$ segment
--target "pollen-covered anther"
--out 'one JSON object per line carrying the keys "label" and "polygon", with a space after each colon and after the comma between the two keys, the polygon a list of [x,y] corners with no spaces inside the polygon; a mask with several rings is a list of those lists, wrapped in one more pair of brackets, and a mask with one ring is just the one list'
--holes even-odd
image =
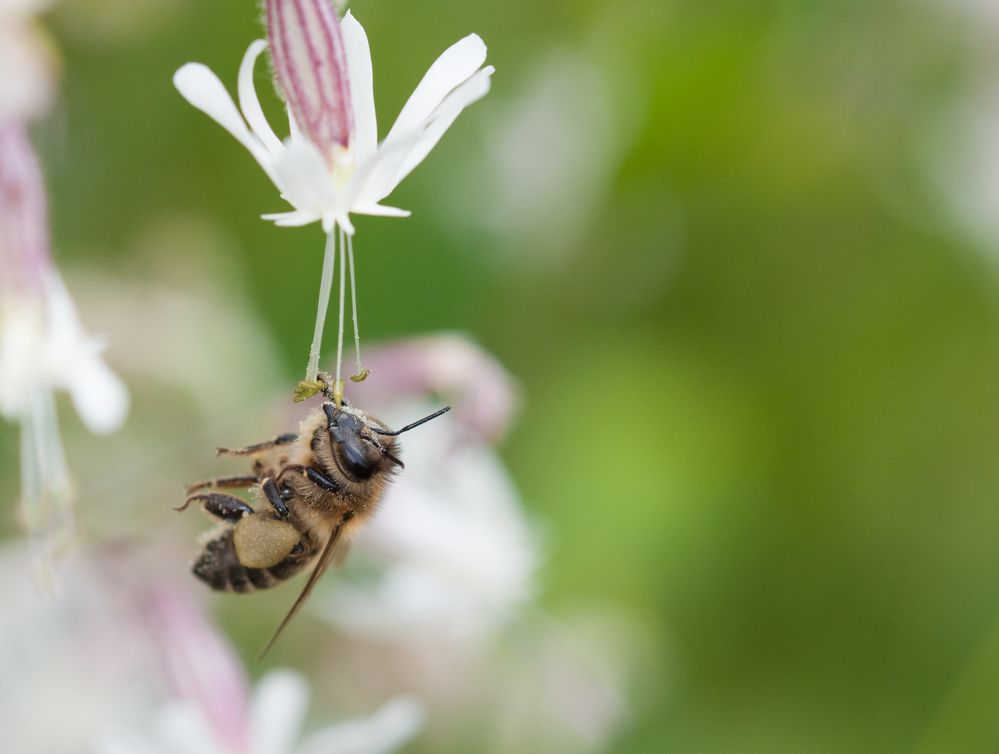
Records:
{"label": "pollen-covered anther", "polygon": [[338,148],[347,149],[353,129],[353,117],[345,49],[339,21],[330,0],[266,0],[266,22],[269,45],[277,81],[295,121],[302,132],[331,162]]}

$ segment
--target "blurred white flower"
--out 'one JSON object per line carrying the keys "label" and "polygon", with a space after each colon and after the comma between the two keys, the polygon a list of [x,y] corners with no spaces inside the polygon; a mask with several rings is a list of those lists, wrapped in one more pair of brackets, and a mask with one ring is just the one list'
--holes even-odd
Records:
{"label": "blurred white flower", "polygon": [[485,439],[498,439],[497,431],[506,426],[514,403],[510,379],[489,355],[461,336],[435,336],[376,349],[368,356],[379,368],[359,390],[365,407],[391,424],[401,425],[438,407],[427,398],[439,392],[455,403],[455,421],[430,422],[404,444],[405,470],[388,490],[377,514],[355,541],[358,556],[374,561],[378,575],[374,583],[352,584],[345,580],[331,580],[322,609],[328,620],[355,634],[418,643],[462,642],[476,646],[496,633],[534,593],[534,579],[539,559],[536,538],[523,513],[520,498],[499,457]]}
{"label": "blurred white flower", "polygon": [[928,152],[927,166],[934,181],[958,222],[969,235],[986,248],[999,249],[999,139],[996,135],[999,124],[999,95],[989,91],[977,91],[975,96],[970,97],[954,111],[939,130],[940,138],[936,139]]}
{"label": "blurred white flower", "polygon": [[[470,443],[455,448],[451,428],[440,421],[406,443],[406,470],[385,495],[378,514],[356,541],[356,547],[384,564],[376,583],[352,585],[340,580],[332,584],[324,613],[334,623],[358,635],[374,635],[411,642],[482,642],[504,626],[510,617],[533,596],[538,555],[534,535],[524,517],[518,494],[501,462],[492,449]],[[410,401],[388,415],[397,418],[425,415],[434,407],[430,404]]]}
{"label": "blurred white flower", "polygon": [[[119,715],[128,716],[156,693],[157,661],[146,626],[131,601],[132,596],[107,574],[118,575],[121,561],[106,561],[80,548],[60,562],[61,590],[57,600],[41,592],[24,573],[24,563],[30,552],[27,542],[0,546],[0,571],[17,576],[0,581],[0,600],[5,614],[0,624],[0,727],[3,731],[3,751],[33,754],[79,754],[110,720]],[[148,571],[129,560],[128,566],[147,577]]]}
{"label": "blurred white flower", "polygon": [[579,52],[566,51],[553,55],[535,70],[520,98],[510,103],[492,124],[493,136],[486,140],[488,171],[495,179],[490,189],[495,195],[486,207],[485,218],[494,230],[530,238],[552,252],[563,253],[577,244],[610,186],[632,129],[625,120],[623,103],[616,102],[626,93],[612,78],[612,71]]}
{"label": "blurred white flower", "polygon": [[[396,697],[370,716],[329,725],[303,738],[299,735],[308,705],[307,683],[296,673],[279,669],[260,679],[251,695],[245,673],[232,647],[210,621],[189,590],[189,580],[175,583],[162,578],[162,571],[182,572],[181,568],[156,569],[164,562],[179,566],[180,559],[160,545],[153,552],[148,545],[141,550],[77,551],[64,569],[65,590],[57,601],[42,596],[22,578],[7,579],[0,586],[6,619],[0,623],[0,727],[4,732],[3,751],[52,754],[387,754],[408,741],[423,726],[423,707],[411,697]],[[25,555],[19,545],[0,548],[0,568],[16,573]]]}
{"label": "blurred white flower", "polygon": [[[124,547],[97,549],[79,547],[59,564],[62,589],[57,600],[42,594],[24,578],[7,579],[0,586],[0,597],[6,616],[0,623],[0,727],[4,732],[4,751],[73,754],[94,751],[94,746],[124,721],[139,719],[171,698],[201,702],[218,730],[243,730],[246,713],[243,703],[247,682],[231,648],[208,621],[185,582],[165,580],[162,573],[173,571],[181,578],[182,555],[175,555],[160,542],[135,549]],[[0,568],[15,574],[22,568],[25,546],[16,544],[0,547]],[[162,568],[166,562],[178,566]]]}
{"label": "blurred white flower", "polygon": [[988,27],[992,27],[992,31],[999,30],[999,4],[992,0],[933,0],[933,3],[942,7],[965,15],[976,24],[983,24]]}
{"label": "blurred white flower", "polygon": [[23,291],[24,295],[5,291],[0,306],[0,414],[11,420],[22,420],[32,412],[39,391],[65,390],[69,393],[79,416],[92,432],[100,434],[117,430],[125,420],[128,404],[128,395],[123,383],[106,365],[100,355],[105,346],[101,339],[88,336],[83,329],[71,298],[61,278],[54,269],[45,270],[38,291]]}
{"label": "blurred white flower", "polygon": [[407,436],[402,456],[407,466],[388,490],[377,514],[353,542],[350,559],[340,578],[326,578],[312,608],[344,634],[347,642],[337,642],[331,661],[339,674],[362,675],[375,699],[399,687],[415,689],[430,709],[430,740],[451,725],[464,729],[472,720],[489,728],[490,751],[578,751],[604,747],[626,715],[618,652],[612,651],[619,632],[584,632],[585,624],[552,621],[533,604],[540,558],[537,533],[526,517],[521,499],[494,446],[504,435],[517,402],[512,380],[492,356],[461,335],[443,333],[373,348],[367,357],[373,374],[356,392],[359,405],[397,427],[440,406],[438,400],[455,404],[448,418],[432,422]]}
{"label": "blurred white flower", "polygon": [[8,121],[25,121],[43,114],[50,106],[54,97],[57,65],[53,49],[34,19],[34,15],[43,11],[53,4],[53,0],[0,0],[0,99],[0,123]]}
{"label": "blurred white flower", "polygon": [[933,0],[933,4],[951,11],[967,25],[961,48],[965,70],[956,100],[941,116],[931,120],[928,135],[923,144],[923,166],[960,229],[984,250],[995,256],[999,249],[999,155],[999,88],[996,84],[999,62],[996,52],[996,43],[999,38],[999,4],[993,0]]}
{"label": "blurred white flower", "polygon": [[[539,264],[563,265],[599,221],[601,207],[612,193],[616,175],[639,129],[642,104],[639,89],[645,81],[641,71],[633,71],[631,61],[605,53],[596,42],[584,42],[578,47],[560,46],[530,67],[516,94],[497,105],[487,125],[479,160],[461,165],[459,178],[452,182],[457,188],[446,204],[456,225],[484,228],[498,237],[499,261],[537,268]],[[604,39],[608,24],[600,23],[594,39]],[[484,185],[478,176],[484,172],[492,178]]]}
{"label": "blurred white flower", "polygon": [[[298,226],[320,221],[328,234],[336,225],[353,235],[349,213],[404,216],[408,213],[380,203],[427,155],[465,107],[487,94],[492,66],[483,67],[487,49],[477,34],[465,37],[442,54],[424,76],[380,147],[377,142],[371,56],[365,31],[349,11],[340,22],[327,0],[266,0],[267,39],[252,42],[238,72],[240,112],[216,75],[202,64],[188,63],[175,72],[174,83],[183,96],[231,133],[249,151],[294,210],[265,216],[282,226]],[[269,44],[279,87],[288,106],[291,134],[284,142],[277,137],[262,112],[253,83],[254,61]]]}
{"label": "blurred white flower", "polygon": [[368,718],[330,725],[299,740],[309,701],[308,685],[301,675],[285,669],[273,671],[259,680],[251,696],[245,674],[232,648],[198,608],[187,590],[171,585],[147,585],[144,578],[132,577],[131,589],[141,595],[139,611],[149,640],[158,648],[158,660],[170,688],[170,700],[143,714],[123,715],[103,732],[93,750],[97,754],[386,754],[406,743],[423,725],[423,707],[414,699],[403,695],[393,699]]}
{"label": "blurred white flower", "polygon": [[116,430],[125,420],[129,399],[124,385],[99,357],[104,344],[84,333],[71,298],[50,258],[45,190],[37,160],[22,125],[0,124],[0,416],[21,425],[22,518],[29,531],[49,533],[49,547],[60,547],[69,531],[71,518],[71,484],[58,429],[53,392],[58,389],[68,391],[83,422],[95,434]]}
{"label": "blurred white flower", "polygon": [[[422,707],[411,697],[397,697],[367,718],[346,721],[325,727],[299,740],[300,730],[308,704],[308,685],[299,674],[286,670],[277,670],[269,673],[259,681],[248,705],[247,727],[234,737],[222,737],[202,709],[186,700],[164,705],[149,721],[143,721],[141,730],[125,729],[108,732],[94,750],[96,754],[385,754],[394,751],[407,742],[418,732],[423,722]],[[238,704],[244,700],[228,697],[217,701]]]}

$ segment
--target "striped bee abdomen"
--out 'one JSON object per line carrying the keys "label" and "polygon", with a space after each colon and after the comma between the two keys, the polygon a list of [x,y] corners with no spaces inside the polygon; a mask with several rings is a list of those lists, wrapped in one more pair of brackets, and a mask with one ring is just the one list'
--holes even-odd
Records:
{"label": "striped bee abdomen", "polygon": [[238,558],[233,541],[233,530],[228,529],[206,544],[201,554],[193,564],[192,573],[212,589],[218,591],[245,593],[270,588],[299,573],[311,560],[312,556],[305,537],[286,558],[274,565],[267,568],[251,568],[243,565]]}

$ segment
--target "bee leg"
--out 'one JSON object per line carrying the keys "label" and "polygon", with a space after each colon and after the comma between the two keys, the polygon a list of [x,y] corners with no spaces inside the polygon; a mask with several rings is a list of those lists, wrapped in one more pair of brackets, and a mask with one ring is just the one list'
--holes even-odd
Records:
{"label": "bee leg", "polygon": [[241,475],[237,476],[220,477],[199,481],[188,485],[186,489],[187,493],[190,494],[202,489],[210,487],[223,489],[234,488],[247,488],[257,483],[259,478],[255,475]]}
{"label": "bee leg", "polygon": [[289,511],[284,498],[273,479],[269,477],[262,481],[261,488],[264,494],[267,499],[275,509],[279,516],[283,518],[288,516]]}
{"label": "bee leg", "polygon": [[321,489],[328,492],[337,492],[342,489],[340,485],[318,470],[310,466],[293,465],[289,465],[284,467],[282,474],[292,472],[303,474],[308,480]]}
{"label": "bee leg", "polygon": [[298,437],[296,433],[287,433],[279,436],[271,440],[236,449],[222,448],[223,447],[216,448],[217,455],[228,455],[241,456],[254,455],[272,449],[276,447],[290,444],[296,441]]}
{"label": "bee leg", "polygon": [[341,490],[341,486],[324,474],[316,469],[309,467],[306,470],[306,475],[309,480],[318,487],[329,492],[336,492]]}
{"label": "bee leg", "polygon": [[219,493],[199,494],[189,495],[182,506],[174,509],[180,511],[185,510],[191,502],[200,502],[205,512],[214,517],[230,523],[234,523],[240,520],[243,516],[254,512],[252,507],[244,501],[233,496]]}

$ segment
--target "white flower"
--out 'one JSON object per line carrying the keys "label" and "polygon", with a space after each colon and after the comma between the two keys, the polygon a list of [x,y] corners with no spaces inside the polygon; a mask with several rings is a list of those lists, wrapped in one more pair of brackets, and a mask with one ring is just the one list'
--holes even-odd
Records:
{"label": "white flower", "polygon": [[324,587],[328,598],[317,603],[327,619],[354,634],[454,649],[453,641],[474,649],[491,637],[533,596],[539,558],[535,534],[524,515],[521,500],[496,451],[489,444],[506,425],[514,403],[511,380],[493,358],[466,339],[451,334],[406,341],[372,351],[371,361],[379,366],[363,387],[365,407],[391,424],[400,425],[439,407],[423,396],[442,393],[455,403],[454,419],[431,422],[412,435],[403,448],[406,469],[390,487],[375,517],[356,539],[355,557],[363,565],[365,558],[375,564],[375,583],[332,580]]}
{"label": "white flower", "polygon": [[[171,550],[160,547],[118,547],[101,550],[78,549],[64,564],[65,590],[56,601],[40,594],[27,579],[13,578],[0,583],[0,601],[6,610],[0,629],[0,727],[4,730],[3,751],[55,754],[387,754],[411,739],[423,726],[423,706],[409,696],[396,696],[369,716],[327,725],[303,737],[300,733],[310,700],[306,683],[298,674],[281,669],[263,676],[252,692],[237,654],[190,591],[191,579],[175,582],[162,574],[182,575]],[[25,555],[23,544],[0,546],[0,566],[6,572],[18,572]]]}
{"label": "white flower", "polygon": [[[358,635],[379,635],[414,642],[448,640],[478,644],[501,628],[513,614],[533,597],[538,556],[534,534],[526,521],[517,492],[496,453],[488,447],[470,443],[453,448],[453,429],[444,422],[428,425],[406,446],[406,470],[387,492],[377,515],[356,540],[359,555],[365,552],[382,564],[377,582],[357,585],[331,580],[325,615],[332,621]],[[432,407],[425,403],[410,403],[390,416],[424,416]]]}
{"label": "white flower", "polygon": [[262,113],[253,82],[254,62],[269,43],[260,39],[251,44],[240,67],[238,87],[240,111],[216,75],[201,63],[187,63],[174,74],[174,85],[190,103],[210,116],[246,147],[294,210],[263,216],[281,226],[300,226],[320,221],[328,234],[336,226],[353,235],[349,214],[405,216],[409,213],[380,203],[422,161],[465,107],[487,94],[493,66],[483,67],[487,49],[478,35],[468,35],[445,51],[433,64],[407,102],[385,140],[378,146],[370,50],[365,32],[349,11],[339,23],[327,1],[315,0],[295,4],[305,15],[293,11],[289,0],[267,0],[266,8],[272,60],[289,109],[290,136],[281,142]]}
{"label": "white flower", "polygon": [[462,336],[442,333],[374,348],[367,358],[373,374],[358,390],[361,406],[397,427],[440,406],[435,395],[454,403],[453,412],[406,435],[401,454],[407,466],[392,484],[372,521],[356,536],[345,571],[325,580],[312,607],[346,635],[331,663],[340,673],[363,673],[375,700],[398,686],[400,677],[427,704],[438,731],[453,726],[463,731],[469,718],[489,717],[501,731],[504,751],[583,751],[603,747],[627,713],[614,644],[619,633],[589,637],[580,621],[553,621],[533,601],[540,558],[537,534],[524,512],[522,501],[493,444],[503,438],[516,402],[512,380],[492,356]]}
{"label": "white flower", "polygon": [[69,293],[58,273],[52,268],[44,273],[41,289],[28,296],[4,296],[0,304],[0,415],[11,420],[22,420],[30,413],[33,399],[38,391],[64,390],[69,392],[77,412],[87,428],[96,433],[107,433],[118,429],[124,421],[129,403],[127,390],[122,382],[104,362],[100,355],[104,347],[102,340],[88,336],[81,324]]}
{"label": "white flower", "polygon": [[99,754],[388,754],[412,738],[423,725],[423,707],[409,696],[396,696],[368,718],[341,722],[321,729],[301,739],[300,732],[307,711],[309,696],[306,680],[297,673],[283,669],[270,672],[260,680],[250,695],[245,674],[233,649],[194,602],[187,591],[168,584],[147,585],[148,577],[133,577],[133,587],[142,594],[142,616],[146,624],[143,634],[159,648],[158,659],[172,690],[172,698],[142,716],[129,711],[119,717],[120,723],[107,727],[92,750]]}
{"label": "white flower", "polygon": [[116,430],[124,421],[128,407],[128,394],[123,384],[101,359],[102,342],[85,334],[68,292],[49,254],[45,190],[36,158],[22,126],[0,123],[0,416],[21,424],[21,512],[24,525],[31,531],[62,535],[69,533],[72,489],[60,439],[53,394],[56,389],[67,390],[81,419],[91,431],[101,433]]}
{"label": "white flower", "polygon": [[341,722],[323,728],[298,741],[308,702],[308,687],[301,675],[288,670],[271,671],[259,681],[250,701],[247,727],[237,739],[221,737],[201,708],[185,700],[170,703],[160,709],[140,732],[132,729],[115,730],[104,736],[95,749],[96,754],[388,754],[409,741],[423,725],[422,707],[411,697],[401,696],[391,700],[369,717]]}
{"label": "white flower", "polygon": [[22,420],[31,413],[39,391],[68,390],[82,420],[92,432],[102,433],[116,430],[127,414],[128,396],[124,386],[99,357],[103,342],[86,334],[67,290],[50,257],[48,245],[47,210],[44,186],[37,160],[23,127],[0,123],[0,415],[11,420]]}

